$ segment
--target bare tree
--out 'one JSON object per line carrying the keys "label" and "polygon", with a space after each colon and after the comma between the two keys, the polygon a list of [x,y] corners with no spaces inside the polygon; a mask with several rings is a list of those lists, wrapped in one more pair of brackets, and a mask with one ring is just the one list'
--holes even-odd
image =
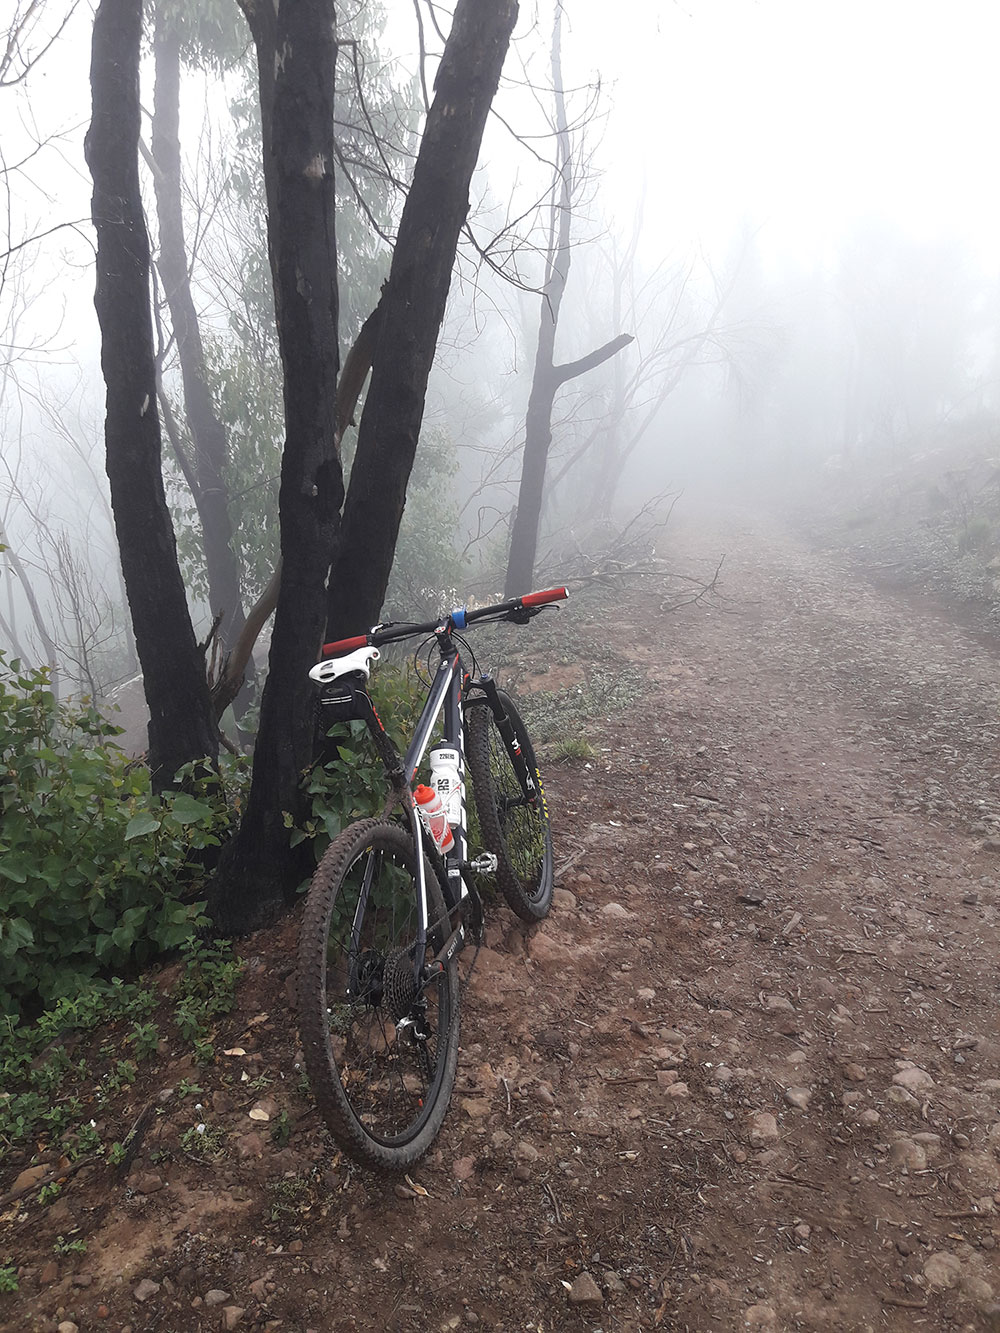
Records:
{"label": "bare tree", "polygon": [[525,426],[525,441],[516,512],[513,519],[504,595],[510,597],[529,591],[532,582],[549,452],[552,440],[552,415],[556,396],[563,385],[604,363],[634,340],[630,334],[621,334],[580,359],[559,365],[553,360],[559,315],[569,275],[572,256],[571,234],[575,186],[578,181],[564,91],[561,58],[562,0],[556,2],[550,57],[555,106],[556,167],[550,208],[549,233],[534,370]]}

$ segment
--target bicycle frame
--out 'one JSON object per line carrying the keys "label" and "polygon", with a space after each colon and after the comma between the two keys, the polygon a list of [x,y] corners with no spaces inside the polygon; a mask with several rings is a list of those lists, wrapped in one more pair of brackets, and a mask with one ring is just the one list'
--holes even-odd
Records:
{"label": "bicycle frame", "polygon": [[[482,910],[478,895],[466,878],[468,843],[464,708],[469,690],[480,692],[502,722],[506,721],[493,679],[485,675],[471,682],[449,633],[445,629],[437,635],[442,656],[405,756],[401,756],[379,717],[365,688],[351,681],[335,682],[340,691],[325,701],[344,705],[349,697],[352,717],[364,721],[381,759],[392,790],[385,813],[402,804],[416,845],[424,852],[417,859],[416,876],[419,893],[418,957],[422,957],[431,920],[425,870],[428,861],[437,875],[449,917],[469,898],[481,920]],[[458,751],[460,759],[460,818],[452,827],[454,846],[443,856],[425,828],[410,789],[443,712],[443,739]],[[445,966],[465,945],[464,922],[458,921],[435,960]],[[521,760],[522,785],[528,798],[533,792],[534,782]],[[360,921],[367,903],[367,882],[359,896],[356,917]]]}

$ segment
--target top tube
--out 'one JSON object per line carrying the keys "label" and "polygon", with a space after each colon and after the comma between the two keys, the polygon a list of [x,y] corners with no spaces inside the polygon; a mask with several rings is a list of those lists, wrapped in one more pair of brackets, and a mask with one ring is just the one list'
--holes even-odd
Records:
{"label": "top tube", "polygon": [[375,626],[367,633],[323,644],[322,657],[339,656],[368,645],[378,645],[420,635],[466,629],[473,622],[486,618],[509,619],[516,623],[537,613],[543,606],[568,598],[569,593],[565,586],[536,592],[485,607],[470,610],[466,607],[456,608],[442,618],[421,624],[393,623]]}

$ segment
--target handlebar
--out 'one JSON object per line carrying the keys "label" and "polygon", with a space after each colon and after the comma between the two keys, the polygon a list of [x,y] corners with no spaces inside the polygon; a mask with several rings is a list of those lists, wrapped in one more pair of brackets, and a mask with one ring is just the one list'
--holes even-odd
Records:
{"label": "handlebar", "polygon": [[532,593],[489,606],[470,610],[466,607],[456,608],[444,617],[423,624],[393,623],[373,627],[368,633],[324,644],[322,650],[322,657],[339,656],[369,645],[378,645],[419,635],[454,630],[462,630],[475,621],[491,617],[499,620],[506,619],[516,623],[524,623],[546,605],[568,598],[570,593],[564,586]]}

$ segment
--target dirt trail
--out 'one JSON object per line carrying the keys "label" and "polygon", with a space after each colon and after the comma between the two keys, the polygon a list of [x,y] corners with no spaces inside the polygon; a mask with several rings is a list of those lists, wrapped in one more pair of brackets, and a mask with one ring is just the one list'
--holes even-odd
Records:
{"label": "dirt trail", "polygon": [[[1000,653],[925,606],[877,589],[844,558],[815,552],[778,523],[739,516],[672,524],[671,563],[710,570],[725,551],[723,600],[668,613],[650,586],[626,595],[617,620],[582,595],[570,611],[597,659],[607,644],[648,673],[646,695],[628,711],[589,728],[595,759],[553,766],[548,777],[561,869],[555,911],[542,927],[527,933],[498,908],[466,996],[459,1087],[438,1148],[412,1177],[421,1192],[363,1175],[338,1158],[292,1078],[295,1049],[272,951],[290,949],[294,924],[253,942],[241,1010],[221,1040],[240,1044],[296,1127],[285,1148],[254,1134],[238,1084],[210,1071],[204,1099],[231,1148],[217,1166],[196,1168],[169,1148],[192,1113],[171,1100],[127,1183],[81,1172],[58,1205],[7,1222],[0,1243],[30,1265],[20,1295],[0,1307],[8,1329],[71,1318],[85,1329],[441,1330],[1000,1329],[1000,1053],[998,951]],[[89,1253],[42,1278],[51,1232],[78,1224]],[[183,1060],[158,1075],[173,1086]]]}

